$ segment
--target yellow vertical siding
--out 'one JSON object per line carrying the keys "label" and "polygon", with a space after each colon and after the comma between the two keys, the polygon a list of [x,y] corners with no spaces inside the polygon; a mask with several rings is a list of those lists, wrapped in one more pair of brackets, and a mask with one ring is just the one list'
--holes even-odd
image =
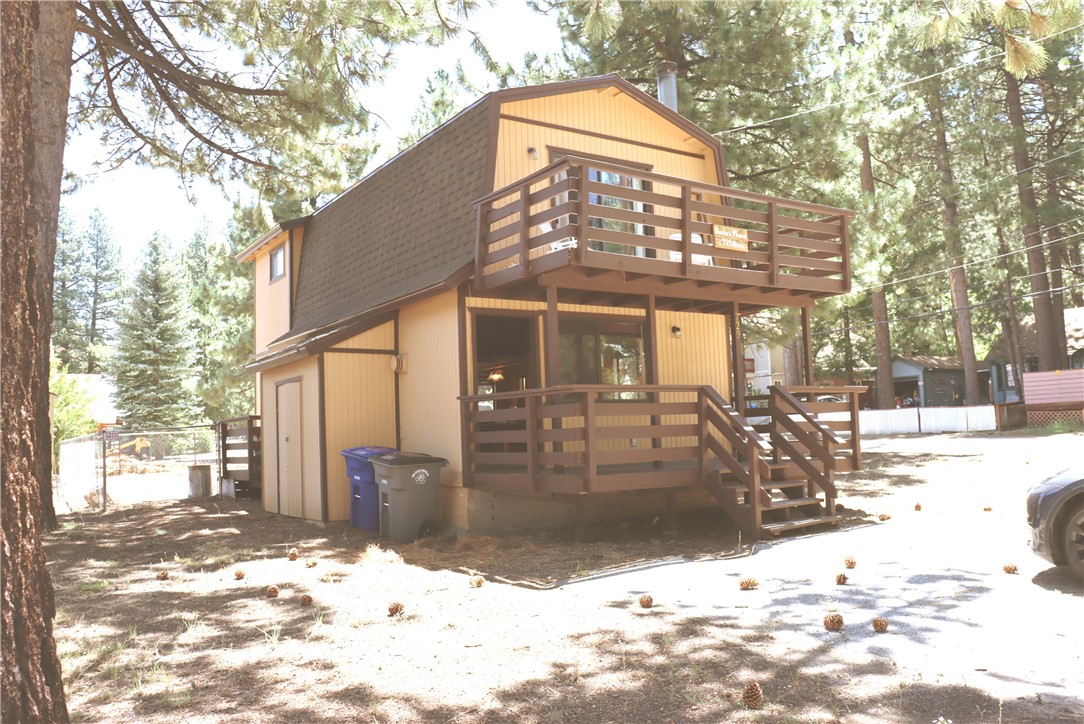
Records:
{"label": "yellow vertical siding", "polygon": [[379,326],[361,333],[349,339],[335,344],[333,349],[369,349],[390,350],[394,348],[394,322],[388,322]]}
{"label": "yellow vertical siding", "polygon": [[[724,315],[658,311],[659,349],[660,384],[687,385],[711,385],[725,398],[730,399],[730,386],[728,318]],[[680,338],[675,337],[671,330],[676,325],[683,331]]]}
{"label": "yellow vertical siding", "polygon": [[270,282],[270,251],[287,242],[288,235],[284,232],[260,251],[254,260],[254,350],[256,354],[266,351],[268,344],[288,331],[290,326],[291,285],[296,274],[292,273],[296,266],[287,265],[286,277]]}
{"label": "yellow vertical siding", "polygon": [[460,410],[459,405],[459,353],[456,291],[452,291],[409,305],[401,310],[399,318],[399,349],[405,360],[404,371],[399,375],[401,438],[402,449],[430,454],[449,459],[449,465],[442,473],[443,484],[461,484],[462,479]]}
{"label": "yellow vertical siding", "polygon": [[[655,173],[712,183],[719,183],[714,151],[632,98],[615,89],[602,89],[510,102],[502,105],[501,114],[563,126],[571,130],[556,129],[502,117],[499,126],[494,188],[501,188],[542,168],[550,162],[547,146],[651,165]],[[576,130],[584,130],[704,156],[700,158],[621,141],[589,136]],[[537,150],[538,159],[532,159],[527,149],[532,147]]]}
{"label": "yellow vertical siding", "polygon": [[[319,374],[316,356],[305,360],[261,373],[261,391],[264,401],[261,420],[263,452],[262,456],[264,508],[271,512],[283,512],[287,510],[285,502],[290,495],[299,496],[302,509],[301,517],[311,520],[322,520],[321,493],[321,454],[319,429]],[[302,491],[280,490],[278,478],[278,434],[275,404],[277,383],[298,377],[301,385],[301,423]]]}
{"label": "yellow vertical siding", "polygon": [[324,354],[326,461],[329,521],[348,520],[350,516],[349,499],[349,483],[341,450],[361,446],[378,446],[396,447],[394,377],[389,362],[390,355],[337,353],[330,351]]}

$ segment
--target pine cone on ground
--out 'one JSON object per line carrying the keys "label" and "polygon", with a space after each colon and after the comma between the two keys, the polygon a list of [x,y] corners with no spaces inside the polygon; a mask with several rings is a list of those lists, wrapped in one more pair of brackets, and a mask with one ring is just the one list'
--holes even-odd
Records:
{"label": "pine cone on ground", "polygon": [[246,574],[245,574],[244,570],[240,569],[236,569],[234,572],[234,576],[236,580],[243,580]]}
{"label": "pine cone on ground", "polygon": [[317,560],[315,559],[311,559],[306,562],[306,567],[309,568],[313,568],[317,566]]}
{"label": "pine cone on ground", "polygon": [[273,585],[269,585],[266,589],[266,596],[269,598],[276,598],[279,594],[279,590],[277,586]]}
{"label": "pine cone on ground", "polygon": [[886,618],[881,617],[877,617],[873,619],[872,624],[874,631],[878,633],[883,633],[887,631],[888,627],[888,622]]}
{"label": "pine cone on ground", "polygon": [[644,594],[639,597],[639,603],[640,607],[645,609],[653,607],[653,597],[648,594]]}
{"label": "pine cone on ground", "polygon": [[311,606],[313,603],[313,599],[311,595],[307,594],[303,594],[300,598],[300,604],[303,606]]}
{"label": "pine cone on ground", "polygon": [[881,513],[878,517],[878,519],[882,522],[889,520],[891,517],[890,515]]}
{"label": "pine cone on ground", "polygon": [[392,602],[388,607],[388,616],[391,617],[397,616],[402,614],[404,610],[404,605],[399,602]]}
{"label": "pine cone on ground", "polygon": [[837,613],[830,613],[825,616],[823,622],[824,626],[828,631],[837,632],[841,631],[843,629],[844,623],[842,616]]}
{"label": "pine cone on ground", "polygon": [[479,588],[483,586],[485,582],[484,577],[480,576],[472,576],[469,580],[470,587],[475,588]]}
{"label": "pine cone on ground", "polygon": [[289,561],[297,561],[299,554],[297,548],[291,548],[289,551],[287,556]]}
{"label": "pine cone on ground", "polygon": [[756,682],[749,682],[743,691],[742,696],[742,702],[748,709],[758,709],[762,708],[764,701],[763,693],[760,685]]}
{"label": "pine cone on ground", "polygon": [[157,572],[157,580],[168,580],[170,576],[169,572],[165,570]]}
{"label": "pine cone on ground", "polygon": [[740,590],[745,591],[757,589],[756,588],[760,585],[756,578],[748,577],[740,580],[739,584]]}
{"label": "pine cone on ground", "polygon": [[844,573],[838,573],[835,580],[837,585],[846,585],[848,581],[848,576]]}
{"label": "pine cone on ground", "polygon": [[992,507],[986,506],[988,507],[984,507],[983,510],[985,512],[990,512],[992,511]]}
{"label": "pine cone on ground", "polygon": [[1018,567],[1013,564],[1006,564],[1003,568],[1004,572],[1008,574],[1018,574]]}
{"label": "pine cone on ground", "polygon": [[916,512],[921,511],[922,509],[922,507],[920,503],[916,503],[914,508]]}
{"label": "pine cone on ground", "polygon": [[848,569],[854,569],[856,566],[856,559],[848,555],[844,560],[845,567]]}

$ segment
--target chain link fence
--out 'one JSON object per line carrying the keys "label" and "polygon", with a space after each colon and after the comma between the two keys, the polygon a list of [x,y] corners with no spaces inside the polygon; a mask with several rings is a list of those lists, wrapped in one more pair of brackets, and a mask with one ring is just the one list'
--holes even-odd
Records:
{"label": "chain link fence", "polygon": [[109,430],[61,441],[57,473],[54,479],[54,504],[58,513],[62,513],[149,501],[181,499],[196,495],[219,494],[219,461],[218,438],[212,425],[178,428],[138,430]]}

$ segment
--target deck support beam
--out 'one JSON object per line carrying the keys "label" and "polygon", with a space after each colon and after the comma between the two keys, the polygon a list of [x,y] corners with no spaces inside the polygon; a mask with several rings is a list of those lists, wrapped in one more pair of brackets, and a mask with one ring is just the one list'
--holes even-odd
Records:
{"label": "deck support beam", "polygon": [[740,311],[740,306],[738,302],[732,302],[729,318],[731,349],[732,377],[734,381],[734,390],[732,402],[739,414],[745,415],[746,384],[744,357],[744,348],[741,330]]}
{"label": "deck support beam", "polygon": [[810,307],[801,307],[801,323],[803,347],[803,384],[808,386],[814,384],[813,365],[813,354],[810,319]]}

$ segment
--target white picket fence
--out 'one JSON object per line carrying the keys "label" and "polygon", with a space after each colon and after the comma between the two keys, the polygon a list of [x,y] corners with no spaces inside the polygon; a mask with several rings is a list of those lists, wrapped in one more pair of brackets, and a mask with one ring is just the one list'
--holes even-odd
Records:
{"label": "white picket fence", "polygon": [[996,411],[993,405],[966,407],[920,407],[886,410],[861,410],[859,414],[860,433],[864,436],[874,436],[903,434],[992,431],[997,429]]}

